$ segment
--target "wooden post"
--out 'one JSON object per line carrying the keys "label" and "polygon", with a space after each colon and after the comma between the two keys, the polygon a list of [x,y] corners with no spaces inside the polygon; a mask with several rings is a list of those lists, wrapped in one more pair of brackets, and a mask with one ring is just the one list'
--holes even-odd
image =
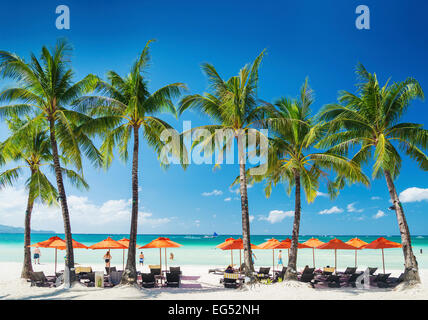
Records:
{"label": "wooden post", "polygon": [[335,275],[337,272],[337,249],[335,249]]}
{"label": "wooden post", "polygon": [[55,274],[56,276],[57,266],[57,248],[55,248]]}
{"label": "wooden post", "polygon": [[355,267],[357,267],[357,250],[355,250]]}
{"label": "wooden post", "polygon": [[167,272],[167,248],[165,248],[165,265],[166,265],[165,269]]}

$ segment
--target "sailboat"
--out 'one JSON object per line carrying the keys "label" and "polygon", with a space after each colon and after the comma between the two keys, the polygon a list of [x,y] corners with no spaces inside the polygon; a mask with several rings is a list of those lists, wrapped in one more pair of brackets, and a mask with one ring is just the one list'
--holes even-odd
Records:
{"label": "sailboat", "polygon": [[205,235],[204,238],[209,238],[210,239],[218,237],[218,235],[215,231],[213,234],[214,235]]}

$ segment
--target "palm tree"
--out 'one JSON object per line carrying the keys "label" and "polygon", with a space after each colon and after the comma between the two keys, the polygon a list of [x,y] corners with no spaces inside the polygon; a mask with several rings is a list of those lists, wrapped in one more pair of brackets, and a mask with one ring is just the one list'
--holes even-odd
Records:
{"label": "palm tree", "polygon": [[198,144],[206,146],[211,144],[216,138],[216,134],[217,130],[230,131],[234,134],[225,137],[227,138],[222,151],[236,139],[238,147],[238,153],[240,172],[239,176],[241,200],[242,229],[244,253],[245,272],[247,276],[253,278],[252,272],[254,269],[251,257],[249,214],[247,188],[246,165],[246,158],[244,140],[249,132],[256,130],[252,126],[253,121],[257,120],[261,115],[260,109],[257,105],[258,71],[261,62],[264,55],[264,50],[254,61],[251,65],[247,65],[242,68],[237,76],[232,77],[226,81],[221,78],[214,66],[208,63],[202,64],[202,69],[208,79],[212,93],[188,95],[181,100],[179,112],[182,113],[187,109],[197,109],[208,115],[212,119],[215,124],[195,128],[191,130],[195,132],[202,129],[211,132],[197,141],[194,145]]}
{"label": "palm tree", "polygon": [[406,282],[414,281],[419,282],[418,264],[412,250],[411,238],[404,211],[399,199],[394,183],[399,174],[402,160],[398,149],[402,151],[417,162],[422,170],[428,170],[428,157],[424,152],[428,147],[428,131],[424,129],[422,124],[399,122],[412,101],[418,98],[424,99],[424,94],[420,85],[416,79],[409,78],[404,81],[391,84],[386,83],[383,87],[380,86],[376,74],[370,74],[360,63],[357,68],[357,74],[362,82],[358,86],[358,95],[346,91],[342,91],[339,98],[339,103],[325,106],[321,114],[322,119],[329,120],[331,134],[321,141],[320,146],[333,146],[330,150],[344,154],[348,152],[350,148],[361,146],[353,157],[354,161],[361,163],[368,163],[373,156],[373,178],[385,177],[390,196],[396,215],[400,231],[405,263],[405,270],[404,275]]}
{"label": "palm tree", "polygon": [[361,182],[368,185],[370,181],[361,172],[358,165],[339,155],[332,152],[315,152],[314,147],[326,132],[324,123],[317,123],[310,113],[310,107],[314,101],[312,92],[307,79],[301,89],[299,99],[293,99],[281,98],[272,105],[267,102],[268,117],[264,122],[269,125],[269,129],[273,136],[270,140],[270,151],[269,168],[265,176],[254,176],[255,181],[266,181],[265,195],[269,197],[273,187],[279,183],[287,184],[287,193],[291,193],[293,186],[295,193],[295,206],[292,239],[287,268],[284,279],[297,279],[297,251],[301,214],[301,188],[303,187],[308,204],[313,202],[317,195],[321,178],[325,178],[331,198],[337,196],[336,181],[331,181],[328,177],[329,172],[334,172],[350,182]]}
{"label": "palm tree", "polygon": [[[113,149],[117,145],[119,149],[119,154],[125,162],[128,158],[128,143],[133,136],[132,181],[132,209],[130,231],[130,240],[126,267],[121,280],[121,284],[131,284],[137,281],[136,266],[136,243],[138,220],[138,161],[140,129],[143,129],[143,135],[147,142],[160,156],[166,143],[160,139],[162,131],[167,130],[175,132],[169,124],[154,115],[165,110],[177,115],[172,100],[180,95],[182,90],[186,88],[183,83],[175,83],[167,85],[150,94],[147,81],[143,74],[150,61],[149,44],[154,40],[149,40],[140,56],[132,66],[129,74],[123,78],[112,70],[107,73],[107,81],[98,80],[94,88],[102,95],[83,97],[77,101],[76,108],[80,111],[85,112],[91,116],[98,116],[97,118],[87,122],[83,129],[88,133],[102,133],[104,139],[101,148],[105,168],[109,167],[113,159]],[[181,157],[180,147],[173,145],[172,153],[178,157]],[[167,164],[166,159],[162,158],[162,164]]]}
{"label": "palm tree", "polygon": [[89,138],[82,133],[79,127],[83,122],[87,121],[88,117],[66,108],[69,104],[86,92],[95,78],[91,75],[73,84],[72,80],[74,73],[69,67],[69,55],[72,47],[64,40],[59,40],[54,48],[50,51],[47,47],[43,46],[39,60],[35,55],[31,53],[31,62],[27,62],[16,54],[0,50],[0,75],[4,78],[9,78],[18,82],[18,86],[4,90],[0,94],[0,102],[6,102],[11,104],[0,107],[0,118],[15,115],[29,115],[33,118],[26,125],[43,119],[48,125],[51,145],[52,159],[55,172],[57,186],[62,212],[66,245],[66,271],[70,271],[70,280],[74,282],[74,258],[69,213],[60,162],[59,149],[61,149],[65,158],[69,159],[78,170],[82,170],[81,149],[95,166],[100,164],[101,158],[98,151],[94,146]]}
{"label": "palm tree", "polygon": [[[12,186],[24,173],[24,169],[28,169],[30,174],[25,184],[28,191],[27,207],[25,215],[24,248],[24,260],[21,278],[29,278],[32,271],[31,254],[29,246],[31,243],[31,216],[34,203],[38,198],[43,203],[49,205],[56,204],[58,194],[56,189],[51,183],[42,169],[52,162],[52,156],[49,137],[47,130],[42,127],[41,123],[34,123],[30,126],[26,126],[25,130],[20,130],[25,124],[25,122],[15,117],[8,121],[8,125],[11,132],[11,136],[6,141],[1,144],[1,152],[4,158],[15,163],[21,163],[16,167],[6,170],[0,174],[0,188],[7,186]],[[71,169],[61,168],[62,172],[78,187],[83,187],[88,188],[88,186],[82,177]]]}

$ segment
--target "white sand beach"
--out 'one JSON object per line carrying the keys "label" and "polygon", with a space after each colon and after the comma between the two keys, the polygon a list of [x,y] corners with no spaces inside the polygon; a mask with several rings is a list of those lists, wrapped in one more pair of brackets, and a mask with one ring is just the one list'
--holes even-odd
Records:
{"label": "white sand beach", "polygon": [[[219,282],[221,276],[208,273],[209,266],[182,266],[183,274],[188,280],[183,280],[184,287],[180,288],[169,288],[139,289],[127,286],[123,287],[119,286],[112,288],[90,288],[77,284],[72,289],[56,288],[46,288],[30,287],[29,283],[24,280],[20,279],[21,263],[9,262],[1,262],[0,267],[0,299],[101,299],[126,300],[145,299],[180,300],[202,299],[225,300],[235,299],[264,300],[262,299],[289,300],[315,299],[319,300],[340,299],[352,300],[361,299],[379,300],[386,299],[402,299],[423,300],[428,299],[428,270],[424,269],[419,271],[423,282],[414,288],[403,290],[399,288],[394,290],[388,289],[376,289],[368,290],[348,288],[332,289],[313,289],[308,284],[292,282],[267,285],[258,284],[251,287],[247,286],[241,289],[225,289]],[[34,266],[35,271],[44,271],[46,275],[53,274],[54,264],[42,264]],[[104,265],[92,265],[94,270],[104,270]],[[400,271],[386,270],[394,276],[398,276]],[[147,272],[149,268],[145,267],[142,271]]]}

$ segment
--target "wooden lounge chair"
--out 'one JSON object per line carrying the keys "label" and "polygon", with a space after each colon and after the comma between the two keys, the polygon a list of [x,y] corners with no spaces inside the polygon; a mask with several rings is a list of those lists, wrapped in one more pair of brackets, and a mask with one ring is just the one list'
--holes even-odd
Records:
{"label": "wooden lounge chair", "polygon": [[141,274],[142,278],[142,287],[147,288],[154,288],[156,283],[155,277],[153,273],[143,273]]}
{"label": "wooden lounge chair", "polygon": [[302,282],[306,282],[304,283],[310,282],[314,279],[315,275],[315,273],[314,272],[310,273],[308,272],[304,272],[306,273],[302,273],[299,277],[298,275],[298,280]]}
{"label": "wooden lounge chair", "polygon": [[287,267],[283,267],[281,271],[275,271],[275,276],[274,274],[273,282],[275,282],[279,281],[280,277],[282,279],[284,279],[284,277]]}
{"label": "wooden lounge chair", "polygon": [[386,281],[389,287],[394,287],[403,282],[404,278],[404,273],[401,273],[399,277],[398,278],[394,277],[388,277]]}
{"label": "wooden lounge chair", "polygon": [[337,275],[331,275],[333,274],[326,276],[322,276],[318,277],[312,281],[311,282],[311,283],[313,287],[318,286],[322,286],[332,288],[340,288],[341,285],[340,281],[340,277]]}
{"label": "wooden lounge chair", "polygon": [[55,276],[51,277],[46,277],[44,273],[45,272],[39,271],[41,272],[31,272],[30,275],[31,286],[44,287],[55,287],[56,278]]}
{"label": "wooden lounge chair", "polygon": [[346,281],[346,285],[350,286],[355,288],[356,286],[356,282],[357,278],[363,274],[365,272],[361,271],[360,272],[356,272],[350,275],[345,281]]}
{"label": "wooden lounge chair", "polygon": [[177,272],[170,272],[166,273],[166,286],[169,287],[179,287],[180,285],[180,274]]}

